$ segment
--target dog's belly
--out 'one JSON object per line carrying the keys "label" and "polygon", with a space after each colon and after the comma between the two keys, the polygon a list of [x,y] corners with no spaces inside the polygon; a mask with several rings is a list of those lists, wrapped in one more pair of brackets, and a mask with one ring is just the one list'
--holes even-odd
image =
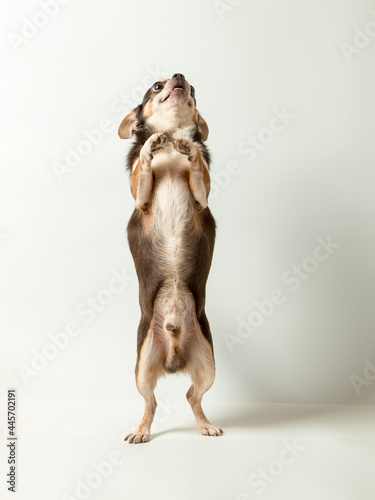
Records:
{"label": "dog's belly", "polygon": [[182,264],[186,265],[189,260],[194,260],[194,255],[188,255],[189,242],[187,240],[187,234],[192,225],[194,207],[192,197],[189,188],[187,179],[173,172],[165,172],[164,176],[156,186],[152,202],[152,208],[154,220],[154,225],[155,243],[157,247],[157,257],[163,268],[166,275],[178,278],[183,279],[183,273]]}
{"label": "dog's belly", "polygon": [[195,203],[188,185],[188,160],[180,154],[176,155],[159,154],[153,167],[155,174],[155,187],[151,207],[153,219],[155,263],[160,270],[163,277],[163,282],[155,301],[155,317],[161,328],[154,328],[155,340],[164,346],[166,357],[165,366],[167,371],[174,372],[185,368],[189,360],[192,347],[200,336],[196,318],[194,298],[188,286],[189,278],[199,259],[199,250],[195,244],[198,235],[194,223]]}
{"label": "dog's belly", "polygon": [[[130,235],[129,241],[140,280],[140,299],[143,315],[151,318],[149,341],[155,355],[159,357],[166,371],[173,372],[184,370],[206,358],[212,346],[212,340],[204,310],[205,296],[205,286],[211,262],[215,235],[215,223],[208,208],[202,209],[196,204],[189,186],[189,162],[187,156],[174,152],[163,152],[156,154],[151,164],[154,176],[154,189],[150,205],[146,216],[136,210],[129,224],[128,230]],[[146,337],[147,332],[146,327],[141,336]]]}

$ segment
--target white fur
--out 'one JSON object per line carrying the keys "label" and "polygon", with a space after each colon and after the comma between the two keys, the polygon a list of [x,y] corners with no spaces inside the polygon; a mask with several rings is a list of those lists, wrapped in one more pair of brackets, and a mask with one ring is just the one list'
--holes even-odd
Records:
{"label": "white fur", "polygon": [[[192,131],[195,127],[195,107],[192,99],[189,94],[177,95],[171,95],[166,102],[161,102],[167,92],[171,91],[167,84],[163,94],[160,95],[159,98],[154,100],[152,114],[147,120],[149,125],[153,128],[155,132],[172,133],[188,128]],[[190,138],[189,134],[186,138]],[[188,91],[190,93],[190,87]]]}
{"label": "white fur", "polygon": [[[184,283],[183,270],[183,265],[186,260],[186,246],[183,241],[184,230],[193,217],[192,203],[193,198],[184,174],[190,169],[190,163],[187,156],[175,150],[172,142],[167,142],[163,149],[157,152],[152,160],[151,165],[155,178],[160,178],[155,186],[151,205],[154,219],[153,231],[155,235],[155,244],[158,244],[155,257],[163,265],[163,272],[167,278],[162,291],[158,298],[157,303],[158,314],[163,318],[163,335],[169,351],[173,354],[173,347],[178,341],[165,326],[169,323],[180,329],[183,338],[186,331],[188,318],[194,317],[195,313],[194,300]],[[183,137],[189,136],[190,130],[183,129],[178,131],[178,135]]]}
{"label": "white fur", "polygon": [[170,322],[180,327],[183,322],[181,307],[181,287],[182,283],[180,279],[181,265],[184,261],[184,246],[182,241],[184,228],[191,218],[191,195],[185,179],[179,179],[176,171],[182,171],[187,168],[188,159],[174,150],[169,153],[161,152],[156,155],[152,163],[153,171],[160,168],[168,169],[155,190],[152,204],[155,218],[154,230],[157,237],[162,237],[164,243],[160,249],[158,257],[163,263],[166,275],[171,277],[163,307],[164,311],[165,323]]}
{"label": "white fur", "polygon": [[174,139],[180,139],[184,138],[189,140],[192,136],[195,129],[195,125],[188,125],[176,129],[173,133],[172,135]]}

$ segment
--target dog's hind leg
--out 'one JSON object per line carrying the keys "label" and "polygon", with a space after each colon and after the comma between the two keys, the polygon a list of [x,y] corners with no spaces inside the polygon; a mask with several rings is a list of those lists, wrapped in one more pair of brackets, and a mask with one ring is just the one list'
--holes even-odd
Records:
{"label": "dog's hind leg", "polygon": [[150,329],[142,347],[136,370],[136,384],[139,392],[145,400],[145,409],[143,417],[139,427],[125,438],[130,443],[143,443],[149,440],[150,436],[150,430],[156,410],[157,404],[154,392],[161,369],[160,353],[153,343],[153,334],[152,329]]}
{"label": "dog's hind leg", "polygon": [[[211,424],[203,411],[201,404],[203,396],[213,384],[215,376],[215,364],[212,349],[209,343],[203,335],[197,326],[197,330],[198,337],[194,343],[190,352],[190,356],[191,361],[188,366],[188,370],[191,376],[192,384],[186,395],[187,399],[190,404],[196,420],[198,429],[201,434],[209,436],[219,436],[224,432],[221,428]],[[194,356],[194,350],[196,354]]]}

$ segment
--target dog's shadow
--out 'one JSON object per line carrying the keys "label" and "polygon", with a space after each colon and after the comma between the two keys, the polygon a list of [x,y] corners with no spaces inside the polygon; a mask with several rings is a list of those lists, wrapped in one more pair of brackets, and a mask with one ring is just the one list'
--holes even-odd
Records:
{"label": "dog's shadow", "polygon": [[193,422],[191,427],[176,427],[171,429],[167,429],[162,431],[152,432],[152,429],[151,432],[151,437],[150,442],[154,439],[156,439],[161,436],[174,434],[179,433],[183,433],[187,435],[195,435],[197,432],[195,425],[194,426]]}
{"label": "dog's shadow", "polygon": [[218,416],[219,425],[228,428],[259,428],[282,427],[300,423],[312,423],[315,421],[322,420],[329,415],[341,413],[344,410],[338,406],[322,405],[290,405],[261,404],[257,405],[250,405],[241,409],[237,409],[231,414],[226,413],[223,417]]}
{"label": "dog's shadow", "polygon": [[[224,435],[229,433],[231,429],[269,429],[273,428],[277,429],[302,425],[327,422],[332,416],[340,415],[345,412],[345,406],[338,405],[334,406],[328,405],[311,405],[307,404],[303,405],[267,404],[257,404],[255,405],[247,405],[240,409],[233,407],[232,414],[229,408],[215,413],[215,417],[212,421],[224,429]],[[183,426],[152,433],[151,440],[167,434],[183,433],[191,436],[198,435],[194,423],[190,426]]]}

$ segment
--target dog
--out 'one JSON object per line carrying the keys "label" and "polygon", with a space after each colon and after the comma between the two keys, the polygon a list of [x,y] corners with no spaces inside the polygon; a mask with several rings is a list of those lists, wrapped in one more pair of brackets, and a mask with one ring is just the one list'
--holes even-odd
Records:
{"label": "dog", "polygon": [[202,410],[201,401],[204,394],[213,384],[215,376],[215,366],[212,337],[205,311],[205,290],[214,248],[216,223],[208,207],[210,154],[204,143],[208,136],[208,126],[196,108],[195,88],[179,72],[170,78],[157,81],[146,93],[141,104],[129,113],[120,124],[118,133],[121,139],[135,138],[127,157],[127,167],[131,176],[131,192],[135,200],[135,208],[127,227],[128,241],[135,265],[139,284],[139,298],[141,314],[137,337],[136,385],[145,402],[145,412],[139,427],[124,439],[131,443],[144,443],[150,439],[150,430],[157,404],[154,393],[158,378],[169,373],[189,373],[193,382],[186,395],[194,414],[199,432],[207,436],[220,436],[224,430],[211,424]]}

